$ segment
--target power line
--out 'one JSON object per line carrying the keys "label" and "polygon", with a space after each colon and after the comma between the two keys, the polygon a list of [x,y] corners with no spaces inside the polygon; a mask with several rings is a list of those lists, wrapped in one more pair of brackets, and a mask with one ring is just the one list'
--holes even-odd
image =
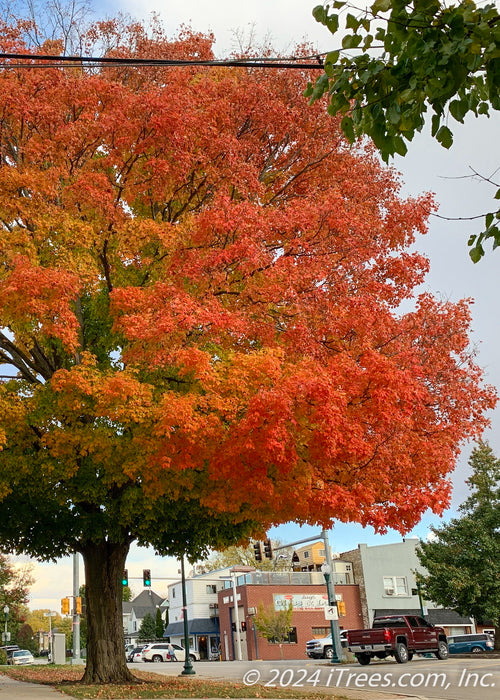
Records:
{"label": "power line", "polygon": [[0,64],[0,68],[67,67],[73,67],[80,65],[88,65],[93,68],[108,65],[131,67],[240,67],[295,69],[324,69],[323,54],[301,57],[279,58],[253,58],[220,60],[182,59],[160,59],[107,57],[75,56],[63,56],[32,54],[8,53],[0,53],[0,61],[27,61],[31,63],[6,63]]}

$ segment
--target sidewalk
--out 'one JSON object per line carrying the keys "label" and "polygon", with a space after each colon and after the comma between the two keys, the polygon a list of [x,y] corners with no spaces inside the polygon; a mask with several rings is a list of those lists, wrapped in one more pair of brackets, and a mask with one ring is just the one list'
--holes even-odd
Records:
{"label": "sidewalk", "polygon": [[[10,678],[6,675],[0,674],[0,700],[60,700],[64,698],[68,700],[71,696],[61,693],[47,685],[21,682]],[[423,696],[410,695],[380,692],[375,690],[373,691],[346,689],[339,688],[336,692],[338,697],[350,700],[420,700]],[[334,695],[333,691],[327,689],[326,695]],[[254,697],[248,700],[255,700]]]}
{"label": "sidewalk", "polygon": [[61,698],[68,698],[69,696],[63,694],[46,685],[22,682],[13,679],[4,674],[0,674],[0,700],[61,700]]}

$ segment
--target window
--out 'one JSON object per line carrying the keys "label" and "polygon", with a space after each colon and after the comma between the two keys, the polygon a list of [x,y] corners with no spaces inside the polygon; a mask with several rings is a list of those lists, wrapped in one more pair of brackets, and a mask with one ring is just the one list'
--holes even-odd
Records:
{"label": "window", "polygon": [[309,558],[309,551],[305,551],[303,554],[304,558],[305,559]]}
{"label": "window", "polygon": [[406,577],[402,576],[383,576],[384,596],[408,596],[408,589]]}
{"label": "window", "polygon": [[209,594],[214,594],[217,592],[216,585],[217,584],[207,584],[206,587],[206,593]]}
{"label": "window", "polygon": [[288,635],[284,638],[282,642],[278,642],[277,640],[273,639],[269,640],[269,642],[273,644],[280,643],[297,643],[297,631],[295,627],[292,627],[288,633]]}
{"label": "window", "polygon": [[423,618],[421,617],[417,617],[417,621],[419,626],[422,627],[431,628],[432,626],[432,624],[427,621]]}

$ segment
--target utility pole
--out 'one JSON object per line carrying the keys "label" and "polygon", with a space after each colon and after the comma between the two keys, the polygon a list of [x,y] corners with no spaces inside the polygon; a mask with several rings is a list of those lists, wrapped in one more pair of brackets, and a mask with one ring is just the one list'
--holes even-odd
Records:
{"label": "utility pole", "polygon": [[[298,545],[315,541],[322,539],[324,543],[325,551],[325,563],[328,570],[328,580],[325,575],[325,581],[327,586],[328,598],[328,603],[336,607],[338,616],[338,609],[335,593],[335,589],[331,579],[333,571],[333,567],[330,550],[327,531],[323,529],[320,535],[314,537],[310,537],[290,543],[274,547],[275,551]],[[332,634],[332,642],[333,654],[332,663],[336,663],[343,659],[343,654],[341,644],[338,618],[332,622],[331,626]]]}
{"label": "utility pole", "polygon": [[240,634],[240,627],[238,605],[236,586],[236,576],[233,572],[232,578],[232,582],[234,614],[234,620],[236,631],[235,630],[236,644],[236,652],[237,660],[242,661],[241,639]]}
{"label": "utility pole", "polygon": [[80,616],[77,610],[77,599],[80,595],[79,590],[79,554],[74,551],[73,558],[73,646],[72,651],[73,651],[71,663],[74,664],[81,664],[80,651]]}

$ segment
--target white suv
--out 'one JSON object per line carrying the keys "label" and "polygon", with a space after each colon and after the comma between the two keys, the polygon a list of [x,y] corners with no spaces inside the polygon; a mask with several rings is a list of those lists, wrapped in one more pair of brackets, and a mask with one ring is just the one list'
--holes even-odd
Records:
{"label": "white suv", "polygon": [[[169,653],[169,648],[173,647],[177,661],[185,661],[185,649],[182,647],[174,643],[169,643],[159,642],[146,645],[142,652],[142,658],[144,662],[165,662],[170,660]],[[199,660],[199,654],[194,650],[190,649],[189,654],[191,661]]]}

